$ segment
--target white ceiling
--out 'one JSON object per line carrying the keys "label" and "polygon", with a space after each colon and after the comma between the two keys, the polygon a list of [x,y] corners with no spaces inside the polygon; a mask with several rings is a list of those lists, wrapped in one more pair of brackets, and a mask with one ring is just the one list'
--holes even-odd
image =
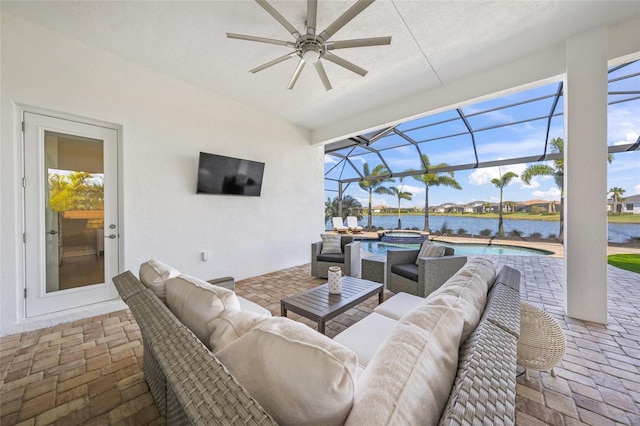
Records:
{"label": "white ceiling", "polygon": [[[313,130],[404,98],[416,92],[429,90],[518,59],[561,43],[570,36],[597,27],[640,17],[640,1],[448,1],[378,0],[334,35],[331,40],[387,36],[393,36],[390,46],[343,49],[335,53],[368,70],[364,78],[327,61],[322,61],[334,90],[326,92],[313,67],[305,67],[293,91],[286,88],[297,64],[297,59],[288,60],[253,75],[248,70],[290,52],[291,48],[227,38],[226,31],[292,41],[293,37],[258,4],[251,0],[221,1],[3,1],[2,10],[154,69],[279,116],[300,126]],[[306,14],[306,0],[271,1],[277,10],[303,33]],[[317,26],[320,32],[352,5],[354,1],[319,0]]]}

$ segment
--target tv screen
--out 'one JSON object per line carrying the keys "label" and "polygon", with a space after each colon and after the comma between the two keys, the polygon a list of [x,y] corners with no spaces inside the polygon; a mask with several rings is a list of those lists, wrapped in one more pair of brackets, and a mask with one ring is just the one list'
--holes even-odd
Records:
{"label": "tv screen", "polygon": [[260,196],[264,169],[264,163],[207,153],[200,152],[198,170],[197,189],[197,193],[242,195],[249,196]]}

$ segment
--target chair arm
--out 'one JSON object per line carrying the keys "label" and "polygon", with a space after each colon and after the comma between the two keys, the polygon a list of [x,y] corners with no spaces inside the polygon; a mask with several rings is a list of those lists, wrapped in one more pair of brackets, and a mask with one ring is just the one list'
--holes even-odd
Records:
{"label": "chair arm", "polygon": [[361,241],[354,241],[344,246],[345,253],[344,274],[350,276],[358,276],[360,273],[361,263],[360,259],[361,245]]}
{"label": "chair arm", "polygon": [[386,276],[388,281],[387,284],[388,286],[392,281],[392,274],[391,270],[392,266],[398,264],[402,264],[415,263],[420,250],[408,249],[391,249],[387,251],[386,262]]}
{"label": "chair arm", "polygon": [[226,288],[230,290],[235,291],[235,281],[233,277],[223,277],[219,278],[213,279],[207,281],[208,283],[221,287]]}
{"label": "chair arm", "polygon": [[311,253],[312,259],[314,259],[318,256],[317,255],[321,253],[322,245],[322,241],[318,241],[311,244]]}
{"label": "chair arm", "polygon": [[418,259],[418,277],[417,292],[419,296],[426,297],[441,286],[443,284],[464,266],[467,260],[467,256],[453,255],[452,256],[434,257],[424,257]]}

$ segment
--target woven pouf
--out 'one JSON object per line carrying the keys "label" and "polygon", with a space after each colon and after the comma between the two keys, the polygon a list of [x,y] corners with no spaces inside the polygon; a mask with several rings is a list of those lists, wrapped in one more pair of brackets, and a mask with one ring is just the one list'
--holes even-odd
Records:
{"label": "woven pouf", "polygon": [[520,321],[520,335],[518,340],[517,363],[525,368],[525,378],[529,380],[528,368],[530,368],[541,371],[551,370],[551,375],[555,377],[554,367],[561,361],[564,355],[566,347],[566,337],[564,332],[559,323],[550,315],[541,309],[531,305],[525,302],[521,302],[520,309],[521,316]]}

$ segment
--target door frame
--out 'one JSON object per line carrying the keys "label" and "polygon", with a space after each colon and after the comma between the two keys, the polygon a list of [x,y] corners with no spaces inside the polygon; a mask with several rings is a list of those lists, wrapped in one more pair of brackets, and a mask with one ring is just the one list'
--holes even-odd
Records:
{"label": "door frame", "polygon": [[[126,237],[124,215],[123,178],[122,166],[123,162],[122,143],[122,125],[72,114],[64,113],[43,108],[20,104],[16,104],[16,116],[20,158],[19,181],[22,182],[25,175],[25,137],[23,125],[26,112],[93,126],[102,127],[116,132],[117,153],[116,157],[117,169],[117,216],[119,232],[118,245],[118,274],[124,271],[124,242]],[[119,299],[115,299],[33,317],[27,317],[26,300],[26,245],[23,241],[20,252],[20,278],[17,282],[18,290],[16,295],[18,299],[16,303],[18,307],[18,323],[35,323],[52,318],[70,316],[74,318],[91,316],[116,310],[123,304]],[[22,240],[26,232],[26,221],[25,188],[22,184],[20,194],[20,207],[21,227],[19,240]],[[82,315],[83,311],[89,315]],[[106,281],[111,278],[105,277]]]}

